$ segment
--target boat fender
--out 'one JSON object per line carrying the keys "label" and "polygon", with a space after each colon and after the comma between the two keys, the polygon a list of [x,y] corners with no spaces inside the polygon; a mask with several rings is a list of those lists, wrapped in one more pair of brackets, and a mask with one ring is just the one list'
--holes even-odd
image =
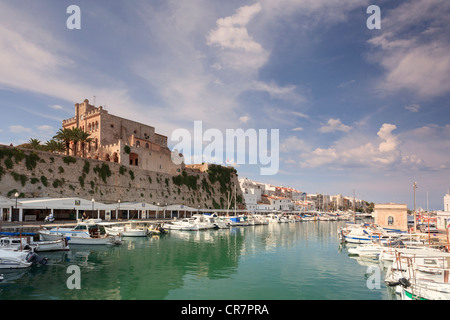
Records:
{"label": "boat fender", "polygon": [[407,288],[411,286],[411,284],[408,279],[404,278],[400,278],[399,280],[399,284],[405,288]]}

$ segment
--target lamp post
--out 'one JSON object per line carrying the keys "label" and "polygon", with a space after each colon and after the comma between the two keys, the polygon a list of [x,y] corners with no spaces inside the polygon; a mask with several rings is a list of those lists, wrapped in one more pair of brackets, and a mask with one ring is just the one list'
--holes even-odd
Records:
{"label": "lamp post", "polygon": [[[18,199],[19,195],[17,191],[14,195],[15,199],[15,211],[17,214]],[[23,224],[23,220],[22,218],[22,222]]]}
{"label": "lamp post", "polygon": [[160,203],[158,201],[157,206],[156,219],[158,219],[158,216]]}
{"label": "lamp post", "polygon": [[417,182],[414,182],[413,184],[414,200],[414,232],[417,232],[417,228],[416,213],[416,196]]}
{"label": "lamp post", "polygon": [[165,204],[164,213],[164,220],[166,218],[165,213],[166,215],[166,210],[168,205],[167,201]]}

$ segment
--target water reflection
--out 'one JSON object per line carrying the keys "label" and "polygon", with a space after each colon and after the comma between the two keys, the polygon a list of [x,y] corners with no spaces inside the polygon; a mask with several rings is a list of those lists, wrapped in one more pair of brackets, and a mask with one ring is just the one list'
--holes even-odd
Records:
{"label": "water reflection", "polygon": [[[72,246],[70,252],[49,253],[49,265],[31,269],[28,277],[22,276],[9,281],[10,286],[5,286],[0,283],[1,299],[319,299],[351,297],[361,299],[359,292],[363,292],[369,299],[380,295],[365,292],[364,280],[355,278],[355,273],[360,272],[364,278],[364,271],[345,254],[345,248],[340,247],[337,235],[338,222],[307,222],[274,224],[192,232],[184,231],[172,231],[168,234],[157,237],[125,238],[121,246]],[[79,265],[81,273],[81,290],[68,290],[66,283],[69,276],[66,268],[71,265]],[[325,293],[324,288],[334,288],[335,292]],[[339,294],[339,290],[347,295]]]}

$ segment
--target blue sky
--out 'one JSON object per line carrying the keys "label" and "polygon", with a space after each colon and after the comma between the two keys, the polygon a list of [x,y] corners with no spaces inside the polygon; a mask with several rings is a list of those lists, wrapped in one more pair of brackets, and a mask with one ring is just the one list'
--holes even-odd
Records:
{"label": "blue sky", "polygon": [[[413,204],[413,182],[418,181],[417,204],[426,208],[428,196],[430,209],[442,209],[444,195],[450,187],[450,19],[450,2],[445,0],[388,1],[342,0],[292,0],[226,1],[207,0],[63,1],[21,1],[0,2],[0,143],[17,145],[35,137],[46,142],[60,128],[62,120],[73,116],[75,103],[87,99],[105,107],[110,113],[155,126],[156,131],[169,137],[178,128],[193,130],[195,121],[202,121],[203,129],[279,129],[279,172],[275,175],[260,175],[260,165],[241,164],[237,167],[239,176],[273,184],[293,187],[306,192],[351,195],[378,203],[391,202]],[[78,5],[81,10],[81,30],[69,30],[66,25],[68,5]],[[381,29],[367,29],[366,22],[370,15],[365,12],[370,4],[381,8]],[[178,141],[170,141],[169,147],[174,147]]]}

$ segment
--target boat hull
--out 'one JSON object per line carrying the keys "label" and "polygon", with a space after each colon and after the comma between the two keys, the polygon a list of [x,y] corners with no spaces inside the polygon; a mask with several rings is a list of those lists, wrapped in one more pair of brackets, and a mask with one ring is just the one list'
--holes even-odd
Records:
{"label": "boat hull", "polygon": [[61,232],[42,232],[41,230],[40,235],[43,240],[49,241],[59,239],[63,236],[66,236],[70,245],[106,245],[119,243],[119,236],[110,236],[98,238],[86,237],[77,236],[70,232],[66,233]]}
{"label": "boat hull", "polygon": [[22,269],[26,268],[31,267],[33,263],[26,260],[28,252],[15,251],[11,250],[1,249],[0,252],[0,269]]}

